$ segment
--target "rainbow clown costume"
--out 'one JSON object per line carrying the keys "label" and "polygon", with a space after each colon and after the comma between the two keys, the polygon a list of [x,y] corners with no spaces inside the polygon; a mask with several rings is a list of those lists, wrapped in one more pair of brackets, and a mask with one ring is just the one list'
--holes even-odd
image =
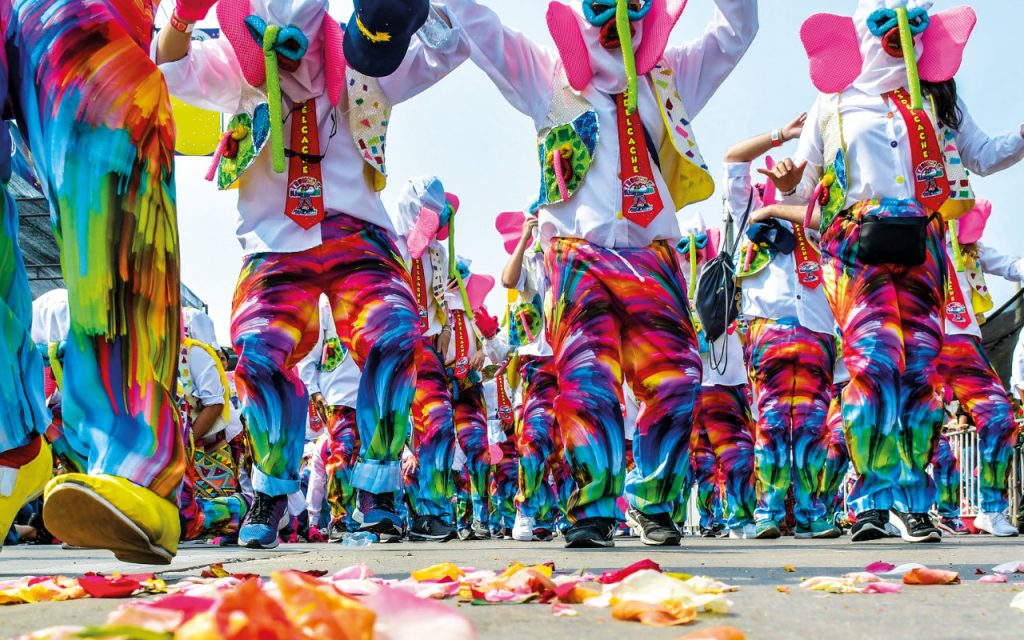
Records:
{"label": "rainbow clown costume", "polygon": [[1024,259],[1004,255],[980,242],[992,209],[990,201],[979,199],[974,208],[950,226],[946,245],[947,285],[945,309],[945,336],[937,368],[941,382],[970,417],[978,429],[980,466],[978,476],[982,512],[975,518],[975,527],[988,533],[1004,537],[1016,537],[1018,532],[1003,513],[1008,509],[1007,490],[1009,466],[1018,431],[1007,392],[984,351],[979,321],[994,305],[985,280],[985,274],[996,275],[1019,284],[1024,282]]}
{"label": "rainbow clown costume", "polygon": [[[754,538],[755,485],[754,480],[755,458],[754,423],[751,414],[747,373],[739,328],[735,322],[724,335],[710,344],[701,328],[697,327],[702,363],[702,382],[691,439],[694,479],[698,486],[699,506],[713,506],[717,478],[721,476],[722,518],[731,538]],[[681,221],[683,236],[676,248],[680,254],[691,303],[695,300],[697,275],[706,263],[717,255],[720,235],[717,229],[709,230],[700,213]],[[683,499],[676,506],[675,522],[684,522],[690,486],[687,482]],[[699,508],[702,517],[701,528],[713,528],[712,508]]]}
{"label": "rainbow clown costume", "polygon": [[[682,0],[582,0],[548,4],[547,21],[557,50],[543,49],[503,24],[496,13],[474,0],[448,1],[473,43],[472,59],[490,77],[509,103],[534,121],[542,175],[540,196],[535,206],[551,289],[549,328],[560,392],[554,408],[577,489],[569,502],[567,547],[610,546],[617,519],[622,518],[615,501],[625,490],[648,543],[674,545],[681,539],[669,516],[686,477],[692,416],[700,383],[701,366],[674,244],[681,238],[675,211],[712,195],[714,183],[699,153],[691,123],[746,52],[757,30],[757,0],[718,0],[714,22],[697,41],[668,48],[668,39],[684,8]],[[633,444],[637,468],[626,481],[621,389],[624,376],[646,406]]]}
{"label": "rainbow clown costume", "polygon": [[455,196],[446,192],[440,180],[431,175],[411,179],[400,194],[395,222],[399,246],[411,278],[418,314],[416,326],[422,331],[421,343],[417,351],[417,380],[413,406],[414,450],[419,463],[410,497],[415,515],[411,524],[409,534],[411,540],[445,541],[456,535],[450,516],[452,499],[455,494],[455,479],[451,472],[455,448],[455,431],[452,395],[440,342],[442,334],[449,335],[446,292],[449,282],[451,247],[454,242],[453,230],[459,202]]}
{"label": "rainbow clown costume", "polygon": [[[167,564],[176,552],[180,529],[175,495],[182,481],[184,459],[173,394],[180,324],[177,232],[173,172],[174,131],[169,97],[163,78],[148,56],[155,2],[133,0],[19,0],[0,4],[0,29],[6,38],[0,58],[0,103],[11,104],[34,160],[35,170],[49,203],[68,293],[69,325],[63,356],[62,414],[68,441],[79,443],[85,473],[67,473],[46,485],[44,518],[51,533],[72,546],[112,550],[121,561]],[[16,508],[41,491],[51,472],[50,448],[39,436],[49,423],[43,396],[41,358],[29,338],[30,294],[16,238],[17,218],[12,199],[3,193],[5,262],[0,281],[4,338],[0,366],[7,367],[0,420],[0,526],[7,527]],[[0,126],[0,180],[9,177],[10,139],[6,123]]]}
{"label": "rainbow clown costume", "polygon": [[1017,132],[991,139],[979,128],[958,96],[954,79],[977,17],[971,7],[961,6],[937,13],[929,12],[930,2],[898,0],[861,0],[853,18],[821,13],[806,20],[800,34],[809,57],[812,82],[821,93],[809,114],[794,160],[808,163],[800,184],[785,202],[819,207],[824,288],[837,323],[850,379],[843,392],[842,407],[850,458],[860,475],[849,501],[858,518],[851,535],[855,542],[887,536],[886,524],[895,526],[907,542],[938,541],[941,534],[926,517],[936,493],[926,470],[933,453],[943,415],[932,386],[943,338],[943,316],[947,275],[943,236],[946,223],[971,209],[973,201],[968,172],[987,175],[1009,167],[1024,157],[1024,138]]}
{"label": "rainbow clown costume", "polygon": [[[232,115],[208,176],[221,188],[239,187],[237,234],[245,255],[233,302],[232,339],[240,357],[235,380],[253,451],[255,501],[240,534],[240,544],[258,548],[275,545],[288,495],[298,490],[307,393],[294,369],[317,341],[319,327],[317,305],[321,292],[329,297],[340,340],[362,371],[356,409],[360,448],[350,482],[360,493],[365,529],[392,539],[402,534],[393,496],[402,486],[400,457],[407,437],[416,376],[416,348],[421,338],[414,296],[393,239],[394,229],[378,194],[385,184],[385,141],[392,107],[434,85],[468,56],[470,46],[453,20],[442,15],[443,38],[415,38],[432,10],[427,1],[365,0],[355,3],[356,11],[345,31],[327,14],[327,0],[220,0],[216,13],[225,38],[189,45],[185,33],[163,32],[155,53],[173,95],[192,105]],[[213,3],[208,0],[182,0],[178,5],[204,5],[186,18],[201,18]]]}

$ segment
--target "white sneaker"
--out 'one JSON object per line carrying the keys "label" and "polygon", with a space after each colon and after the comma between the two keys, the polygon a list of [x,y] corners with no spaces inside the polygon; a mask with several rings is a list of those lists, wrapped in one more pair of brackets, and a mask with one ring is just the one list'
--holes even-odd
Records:
{"label": "white sneaker", "polygon": [[998,537],[1014,537],[1018,536],[1018,530],[1009,521],[1005,514],[1001,512],[983,512],[976,517],[974,521],[974,525],[977,529]]}
{"label": "white sneaker", "polygon": [[517,513],[512,531],[512,539],[517,541],[526,542],[534,541],[534,531],[536,527],[536,522],[535,518],[522,515]]}
{"label": "white sneaker", "polygon": [[731,529],[729,533],[729,539],[756,539],[756,526],[752,523],[750,523],[738,528]]}

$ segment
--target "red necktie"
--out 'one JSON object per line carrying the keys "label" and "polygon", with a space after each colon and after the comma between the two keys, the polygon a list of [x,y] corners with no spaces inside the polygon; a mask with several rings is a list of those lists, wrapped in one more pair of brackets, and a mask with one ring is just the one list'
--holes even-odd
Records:
{"label": "red necktie", "polygon": [[664,207],[654,177],[643,127],[638,110],[631,114],[627,113],[624,94],[617,94],[616,99],[618,114],[620,157],[620,176],[622,184],[622,215],[633,223],[648,227]]}
{"label": "red necktie", "polygon": [[947,283],[946,302],[945,309],[947,320],[956,326],[962,329],[969,327],[971,323],[971,319],[969,315],[969,309],[955,269],[951,260],[947,259]]}
{"label": "red necktie", "polygon": [[325,216],[322,176],[320,161],[316,159],[320,153],[315,100],[310,99],[292,113],[291,139],[287,191],[285,214],[302,228],[309,229],[321,223]]}
{"label": "red necktie", "polygon": [[416,300],[420,318],[421,330],[426,331],[429,327],[427,290],[425,280],[425,271],[422,260],[414,258],[412,264],[412,275]]}
{"label": "red necktie", "polygon": [[804,225],[793,225],[797,241],[796,256],[796,271],[799,280],[804,287],[813,290],[819,287],[822,283],[821,272],[820,255],[816,248],[807,239]]}
{"label": "red necktie", "polygon": [[900,88],[887,95],[897,106],[905,122],[910,140],[914,175],[915,195],[918,202],[932,212],[938,211],[950,196],[951,192],[942,149],[939,145],[935,128],[926,110],[913,110],[911,100],[907,90]]}

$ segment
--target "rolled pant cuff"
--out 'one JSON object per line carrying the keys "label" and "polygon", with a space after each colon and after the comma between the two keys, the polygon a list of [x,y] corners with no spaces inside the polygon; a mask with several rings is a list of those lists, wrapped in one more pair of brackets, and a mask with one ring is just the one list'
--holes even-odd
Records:
{"label": "rolled pant cuff", "polygon": [[403,485],[401,464],[399,461],[391,462],[371,461],[359,461],[353,467],[351,483],[353,488],[375,494],[399,492]]}
{"label": "rolled pant cuff", "polygon": [[273,477],[266,474],[253,465],[251,476],[252,484],[255,491],[270,496],[276,496],[289,495],[300,490],[300,484],[299,480],[295,480]]}
{"label": "rolled pant cuff", "polygon": [[579,506],[571,511],[570,518],[574,523],[584,519],[597,517],[612,518],[619,522],[623,521],[623,515],[617,504],[616,498],[608,498],[600,499],[583,506]]}

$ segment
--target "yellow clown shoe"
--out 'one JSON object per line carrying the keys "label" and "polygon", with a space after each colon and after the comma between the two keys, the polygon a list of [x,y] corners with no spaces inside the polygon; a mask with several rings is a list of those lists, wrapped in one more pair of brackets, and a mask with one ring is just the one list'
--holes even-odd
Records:
{"label": "yellow clown shoe", "polygon": [[18,511],[27,503],[41,495],[53,471],[52,454],[49,446],[44,439],[40,438],[39,450],[33,459],[16,469],[0,466],[0,549],[3,545],[3,540],[10,528]]}
{"label": "yellow clown shoe", "polygon": [[176,553],[180,532],[179,510],[175,504],[149,490],[120,477],[108,475],[91,475],[73,473],[56,477],[45,487],[44,520],[50,532],[68,545],[85,548],[110,550],[122,562],[150,564],[169,564]]}

